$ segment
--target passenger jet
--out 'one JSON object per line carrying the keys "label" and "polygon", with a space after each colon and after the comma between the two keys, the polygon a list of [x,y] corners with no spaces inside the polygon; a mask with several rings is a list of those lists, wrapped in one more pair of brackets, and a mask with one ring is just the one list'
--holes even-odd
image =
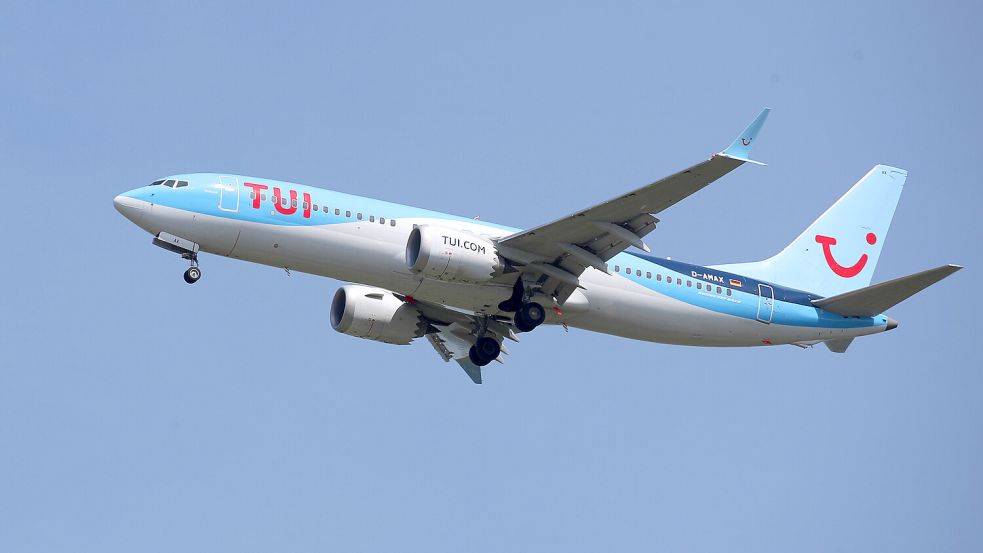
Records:
{"label": "passenger jet", "polygon": [[659,214],[745,163],[761,164],[748,156],[770,111],[765,108],[725,150],[685,170],[557,220],[526,230],[293,183],[231,174],[199,173],[169,176],[115,197],[117,211],[153,236],[153,243],[191,262],[183,277],[191,285],[200,279],[200,251],[351,282],[337,289],[328,311],[331,327],[347,335],[392,344],[407,344],[424,336],[444,361],[455,360],[475,383],[482,383],[481,368],[509,353],[503,343],[544,324],[557,324],[639,340],[697,346],[826,345],[832,352],[844,353],[855,338],[891,330],[899,324],[883,311],[962,268],[951,264],[874,285],[870,282],[907,176],[906,170],[878,164],[782,251],[760,262],[702,266],[653,256],[643,238],[657,227]]}

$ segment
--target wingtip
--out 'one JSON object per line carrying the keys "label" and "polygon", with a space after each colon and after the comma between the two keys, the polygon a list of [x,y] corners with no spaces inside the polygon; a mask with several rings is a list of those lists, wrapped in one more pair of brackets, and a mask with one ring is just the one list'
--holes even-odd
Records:
{"label": "wingtip", "polygon": [[721,152],[721,155],[743,161],[750,161],[750,152],[767,118],[770,113],[771,109],[766,107],[754,119],[737,138],[735,138],[729,146]]}

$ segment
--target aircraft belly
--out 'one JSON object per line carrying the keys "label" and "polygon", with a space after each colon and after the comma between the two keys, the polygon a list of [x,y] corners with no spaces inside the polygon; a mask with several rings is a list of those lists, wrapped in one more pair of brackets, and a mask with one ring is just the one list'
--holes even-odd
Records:
{"label": "aircraft belly", "polygon": [[756,320],[716,311],[658,293],[625,279],[615,277],[603,282],[607,276],[599,273],[587,284],[590,309],[582,314],[574,314],[566,319],[570,326],[640,340],[683,345],[716,346],[746,346],[773,345],[860,335],[879,332],[879,327],[842,329],[773,324],[766,324]]}

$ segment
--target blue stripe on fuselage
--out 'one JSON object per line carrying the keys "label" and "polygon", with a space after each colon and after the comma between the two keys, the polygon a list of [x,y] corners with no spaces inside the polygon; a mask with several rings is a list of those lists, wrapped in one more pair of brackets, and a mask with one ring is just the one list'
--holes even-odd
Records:
{"label": "blue stripe on fuselage", "polygon": [[[609,269],[619,268],[618,275],[657,293],[709,310],[753,320],[757,320],[759,312],[759,285],[770,286],[774,291],[774,309],[770,324],[825,328],[861,328],[886,324],[886,317],[879,315],[875,317],[846,317],[811,306],[810,300],[821,296],[704,267],[632,252],[624,252],[609,260]],[[722,289],[720,294],[714,292],[718,286]],[[698,289],[697,283],[707,285]],[[729,288],[732,295],[726,295]]]}
{"label": "blue stripe on fuselage", "polygon": [[[643,259],[677,272],[705,282],[726,287],[737,288],[755,295],[759,294],[759,285],[765,285],[771,287],[774,291],[774,300],[812,307],[811,301],[823,298],[821,296],[771,283],[748,278],[744,276],[712,269],[705,267],[633,252],[625,252],[631,255]],[[738,285],[733,285],[730,281],[737,281]]]}

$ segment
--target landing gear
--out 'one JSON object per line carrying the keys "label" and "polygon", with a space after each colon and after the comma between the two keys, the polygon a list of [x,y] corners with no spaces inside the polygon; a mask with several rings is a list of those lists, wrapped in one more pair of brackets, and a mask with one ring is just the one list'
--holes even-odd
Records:
{"label": "landing gear", "polygon": [[501,302],[498,306],[500,310],[508,312],[515,312],[514,319],[514,325],[521,332],[530,332],[545,321],[546,311],[541,304],[530,300],[536,296],[540,285],[520,277],[513,286],[513,293],[508,300]]}
{"label": "landing gear", "polygon": [[519,308],[514,317],[514,321],[516,328],[522,332],[527,332],[531,331],[544,322],[546,314],[545,309],[539,303],[533,302],[526,302]]}
{"label": "landing gear", "polygon": [[198,266],[197,253],[195,252],[182,254],[182,257],[191,261],[191,267],[185,271],[183,276],[186,283],[193,284],[199,280],[201,276],[201,272]]}
{"label": "landing gear", "polygon": [[186,283],[193,284],[199,280],[201,276],[201,272],[198,266],[198,254],[200,247],[197,243],[162,231],[154,237],[152,244],[156,246],[180,255],[184,259],[190,261],[191,267],[185,271],[183,276]]}
{"label": "landing gear", "polygon": [[199,268],[194,266],[186,270],[183,276],[186,283],[190,284],[194,284],[199,280],[201,276],[201,272]]}
{"label": "landing gear", "polygon": [[474,346],[469,349],[469,358],[474,364],[480,367],[484,366],[497,359],[501,351],[501,346],[498,341],[493,338],[485,336],[477,340]]}

